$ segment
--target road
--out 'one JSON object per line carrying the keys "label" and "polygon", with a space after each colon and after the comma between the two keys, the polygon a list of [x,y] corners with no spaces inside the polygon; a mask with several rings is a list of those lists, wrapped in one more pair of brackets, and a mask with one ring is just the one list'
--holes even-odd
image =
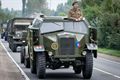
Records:
{"label": "road", "polygon": [[25,80],[24,76],[22,75],[20,71],[14,63],[6,53],[4,49],[0,43],[0,80]]}
{"label": "road", "polygon": [[[92,78],[89,80],[120,80],[120,63],[118,62],[113,61],[109,60],[99,57],[96,59],[94,59],[94,66]],[[70,69],[61,69],[53,70],[47,69],[47,74],[46,79],[42,79],[45,80],[85,80],[83,79],[81,74],[78,75],[74,74],[73,70],[71,69],[73,68],[68,68]],[[30,79],[31,80],[38,80],[37,76],[35,74],[31,74],[30,71],[30,69],[29,68],[25,68],[23,64],[20,63],[20,53],[18,52],[14,53],[9,49],[8,44],[6,41],[2,40],[1,40],[3,45],[4,45],[7,50],[9,53],[20,67]]]}

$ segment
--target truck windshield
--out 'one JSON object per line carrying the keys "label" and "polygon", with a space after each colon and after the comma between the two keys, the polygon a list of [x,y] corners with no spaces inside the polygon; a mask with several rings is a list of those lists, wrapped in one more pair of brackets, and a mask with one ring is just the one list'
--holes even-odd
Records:
{"label": "truck windshield", "polygon": [[28,25],[15,25],[14,27],[16,32],[17,31],[27,30]]}
{"label": "truck windshield", "polygon": [[47,33],[57,31],[63,30],[67,32],[79,33],[86,34],[87,34],[88,30],[88,26],[84,21],[76,22],[70,21],[67,21],[63,22],[44,22],[40,28],[41,33]]}
{"label": "truck windshield", "polygon": [[64,25],[64,30],[70,32],[78,33],[87,34],[88,32],[88,25],[83,21],[79,21],[81,22],[65,22]]}
{"label": "truck windshield", "polygon": [[47,33],[57,31],[64,30],[63,23],[64,22],[47,22],[43,23],[40,29],[41,31],[41,33]]}

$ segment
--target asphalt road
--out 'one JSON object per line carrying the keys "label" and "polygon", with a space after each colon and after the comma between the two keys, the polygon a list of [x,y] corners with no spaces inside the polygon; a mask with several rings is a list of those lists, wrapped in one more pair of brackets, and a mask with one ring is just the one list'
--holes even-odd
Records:
{"label": "asphalt road", "polygon": [[[96,59],[94,59],[94,66],[92,78],[89,80],[120,80],[120,63],[118,62],[113,61],[109,60],[99,57]],[[42,79],[45,80],[85,80],[83,79],[81,74],[79,75],[74,74],[73,69],[71,68],[67,69],[61,69],[53,70],[47,69],[47,74],[46,79]],[[29,68],[25,68],[23,64],[20,63],[20,53],[18,52],[14,53],[9,49],[8,44],[6,41],[2,40],[1,40],[3,44],[7,50],[17,63],[27,75],[30,79],[31,80],[38,80],[37,76],[34,74],[30,73],[30,69]]]}

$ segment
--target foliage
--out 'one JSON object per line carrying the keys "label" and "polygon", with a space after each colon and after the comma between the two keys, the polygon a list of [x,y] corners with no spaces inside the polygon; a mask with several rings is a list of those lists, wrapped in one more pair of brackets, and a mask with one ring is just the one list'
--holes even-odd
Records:
{"label": "foliage", "polygon": [[118,57],[120,57],[120,51],[118,50],[105,48],[99,48],[98,51],[100,53],[106,54]]}
{"label": "foliage", "polygon": [[46,0],[28,0],[28,1],[26,5],[26,14],[29,15],[27,14],[32,14],[36,12],[38,13],[42,12],[41,13],[47,14],[45,15],[50,15],[51,14],[51,10],[47,8],[47,5]]}

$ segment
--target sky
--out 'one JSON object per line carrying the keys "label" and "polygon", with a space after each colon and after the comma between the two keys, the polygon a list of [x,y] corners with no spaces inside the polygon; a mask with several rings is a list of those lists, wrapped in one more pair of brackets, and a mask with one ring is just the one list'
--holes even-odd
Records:
{"label": "sky", "polygon": [[[22,0],[1,0],[2,2],[2,8],[7,8],[11,10],[13,8],[15,10],[22,10]],[[67,2],[67,0],[47,0],[48,4],[48,6],[51,10],[52,9],[56,10],[58,4]]]}
{"label": "sky", "polygon": [[67,0],[47,0],[48,4],[48,6],[51,10],[52,9],[56,10],[58,4],[67,2]]}
{"label": "sky", "polygon": [[22,10],[22,0],[1,0],[2,2],[2,8],[7,8],[11,10],[13,8],[15,10]]}

